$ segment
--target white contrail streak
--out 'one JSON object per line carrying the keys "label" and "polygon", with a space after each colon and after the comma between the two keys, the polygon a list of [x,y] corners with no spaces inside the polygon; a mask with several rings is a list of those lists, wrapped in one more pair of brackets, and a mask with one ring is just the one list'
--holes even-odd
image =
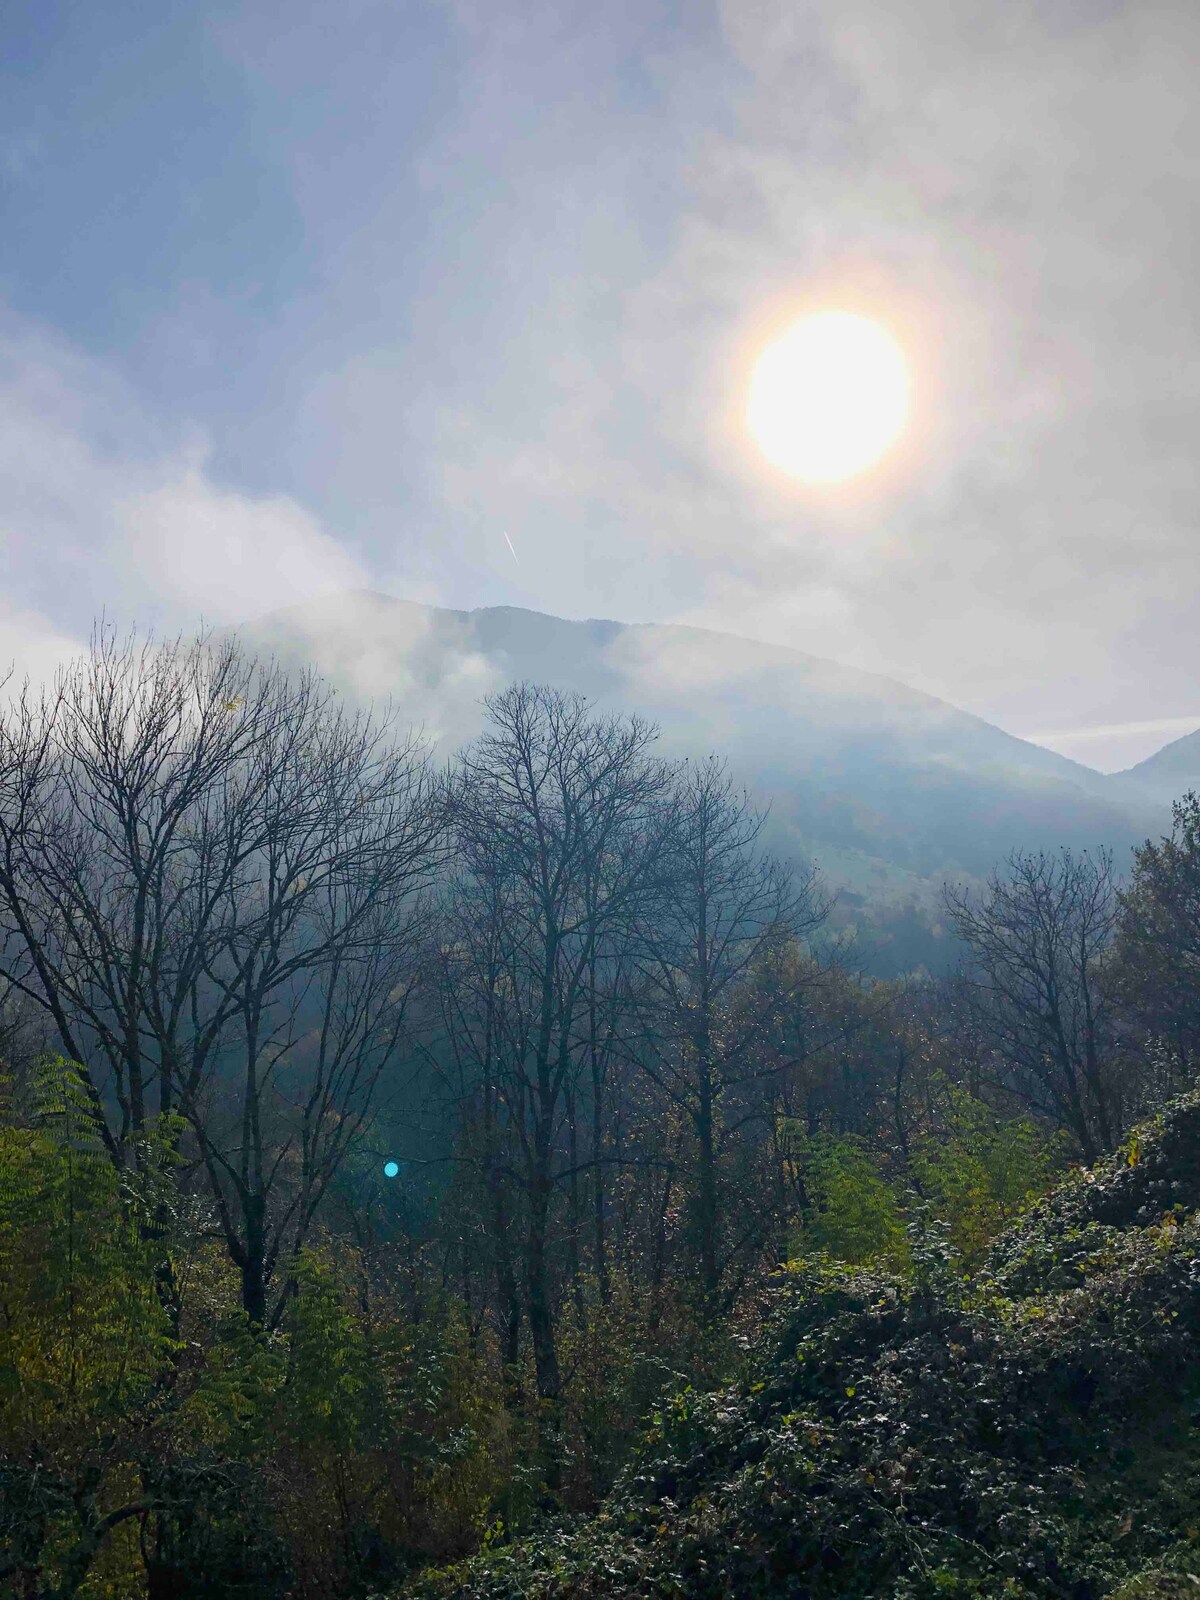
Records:
{"label": "white contrail streak", "polygon": [[1045,733],[1027,733],[1019,736],[1033,743],[1069,743],[1129,734],[1169,734],[1184,735],[1200,727],[1200,711],[1192,716],[1165,718],[1071,729]]}
{"label": "white contrail streak", "polygon": [[510,551],[513,557],[515,563],[519,565],[519,561],[507,531],[504,531],[503,535]]}

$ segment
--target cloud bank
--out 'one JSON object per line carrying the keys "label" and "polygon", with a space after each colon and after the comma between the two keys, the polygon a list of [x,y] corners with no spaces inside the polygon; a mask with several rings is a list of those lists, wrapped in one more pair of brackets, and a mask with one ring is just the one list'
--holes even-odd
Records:
{"label": "cloud bank", "polygon": [[216,484],[208,473],[206,445],[195,436],[173,438],[143,412],[135,397],[99,365],[9,315],[0,326],[0,544],[12,593],[25,601],[0,609],[0,659],[37,678],[78,647],[101,611],[121,626],[137,621],[169,631],[229,623],[262,609],[362,585],[364,566],[290,496],[248,496]]}
{"label": "cloud bank", "polygon": [[[1151,724],[1189,720],[1197,664],[1200,360],[1200,11],[1172,0],[750,0],[681,8],[666,0],[535,0],[515,8],[466,0],[316,2],[281,27],[269,0],[237,0],[164,18],[158,51],[172,65],[169,107],[117,68],[146,46],[144,20],[116,18],[114,50],[98,58],[84,14],[64,20],[42,71],[70,124],[58,133],[14,78],[0,103],[12,312],[0,323],[0,517],[18,629],[76,638],[101,606],[163,622],[230,619],[359,584],[458,607],[514,603],[572,617],[691,621],[802,649],[902,679],[1026,734],[1057,728],[1097,765],[1123,765],[1152,746]],[[743,425],[746,373],[760,343],[799,310],[831,304],[881,317],[912,354],[917,409],[905,444],[879,473],[841,491],[800,490],[753,455]],[[91,138],[120,175],[123,212],[86,156]]]}

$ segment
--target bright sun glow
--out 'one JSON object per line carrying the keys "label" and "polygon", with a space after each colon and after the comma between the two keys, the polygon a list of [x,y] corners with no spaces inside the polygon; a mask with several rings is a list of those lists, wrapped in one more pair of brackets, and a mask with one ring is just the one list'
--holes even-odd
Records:
{"label": "bright sun glow", "polygon": [[746,417],[749,430],[765,457],[788,474],[811,483],[833,483],[853,477],[877,463],[902,432],[909,410],[909,376],[903,352],[889,333],[869,319],[840,311],[808,315],[767,346],[754,365]]}

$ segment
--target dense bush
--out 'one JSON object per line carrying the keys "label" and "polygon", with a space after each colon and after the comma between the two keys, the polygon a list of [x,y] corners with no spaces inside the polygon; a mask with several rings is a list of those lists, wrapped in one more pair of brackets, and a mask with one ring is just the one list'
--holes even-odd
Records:
{"label": "dense bush", "polygon": [[532,1537],[426,1581],[418,1594],[484,1600],[617,1596],[700,1600],[758,1596],[1072,1596],[1170,1594],[1200,1578],[1200,1182],[1200,1096],[1192,1095],[1137,1132],[1123,1151],[1069,1182],[1003,1236],[981,1273],[967,1279],[942,1227],[910,1230],[911,1271],[904,1277],[814,1258],[779,1274],[765,1331],[738,1383],[713,1393],[678,1392],[658,1409],[623,1477],[597,1517]]}
{"label": "dense bush", "polygon": [[10,1104],[0,1124],[0,1580],[39,1600],[150,1595],[225,1597],[351,1593],[476,1547],[501,1485],[512,1477],[507,1419],[455,1306],[428,1300],[414,1318],[397,1295],[372,1297],[368,1265],[337,1241],[307,1251],[292,1264],[294,1291],[279,1331],[252,1327],[239,1303],[237,1277],[211,1234],[211,1218],[170,1183],[171,1129],[154,1131],[139,1171],[120,1173],[108,1159],[76,1073],[60,1061],[39,1069],[26,1108]]}

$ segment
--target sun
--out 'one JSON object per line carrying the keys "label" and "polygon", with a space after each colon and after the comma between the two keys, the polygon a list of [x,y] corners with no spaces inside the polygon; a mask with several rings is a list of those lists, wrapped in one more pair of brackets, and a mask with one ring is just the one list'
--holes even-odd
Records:
{"label": "sun", "polygon": [[764,348],[752,369],[746,417],[749,432],[767,459],[788,474],[809,483],[836,483],[853,477],[874,466],[897,440],[908,418],[910,383],[905,354],[887,329],[865,317],[841,311],[826,311],[805,316]]}

